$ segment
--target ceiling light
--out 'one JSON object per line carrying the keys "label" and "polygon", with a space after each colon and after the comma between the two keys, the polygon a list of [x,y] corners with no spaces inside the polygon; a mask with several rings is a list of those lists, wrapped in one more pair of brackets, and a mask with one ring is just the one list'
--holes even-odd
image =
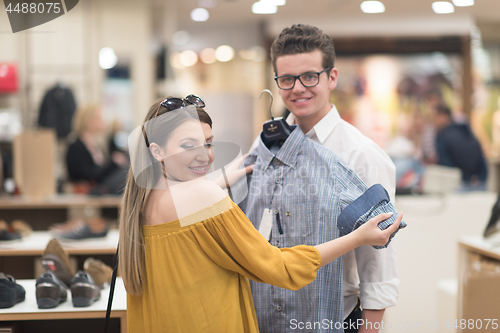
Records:
{"label": "ceiling light", "polygon": [[190,50],[184,50],[180,55],[180,61],[184,66],[189,67],[194,65],[197,63],[198,57],[196,53],[194,51]]}
{"label": "ceiling light", "polygon": [[363,1],[360,6],[361,10],[365,13],[381,13],[385,12],[385,7],[383,3],[379,1]]}
{"label": "ceiling light", "polygon": [[215,55],[217,60],[221,62],[225,62],[229,61],[233,59],[235,53],[234,49],[230,46],[226,45],[223,45],[218,47],[215,51]]}
{"label": "ceiling light", "polygon": [[212,48],[206,48],[201,51],[200,56],[201,61],[206,64],[211,64],[215,62],[217,60],[215,54],[215,50]]}
{"label": "ceiling light", "polygon": [[270,3],[259,1],[260,2],[255,2],[252,6],[252,12],[255,14],[273,14],[277,12],[277,6]]}
{"label": "ceiling light", "polygon": [[452,0],[453,4],[456,6],[462,7],[466,6],[470,6],[474,5],[474,0]]}
{"label": "ceiling light", "polygon": [[103,69],[110,69],[114,67],[117,63],[117,57],[113,49],[108,47],[104,47],[106,48],[102,48],[99,52],[99,66]]}
{"label": "ceiling light", "polygon": [[436,14],[444,14],[453,13],[454,11],[454,7],[452,3],[444,1],[437,1],[439,2],[435,2],[432,4],[432,8]]}
{"label": "ceiling light", "polygon": [[191,18],[193,21],[202,22],[207,21],[209,17],[209,13],[206,9],[202,8],[196,8],[191,11]]}

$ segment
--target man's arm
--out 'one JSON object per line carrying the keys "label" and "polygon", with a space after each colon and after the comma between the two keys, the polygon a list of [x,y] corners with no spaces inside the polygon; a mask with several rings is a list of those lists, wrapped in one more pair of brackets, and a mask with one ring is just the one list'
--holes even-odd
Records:
{"label": "man's arm", "polygon": [[[386,249],[378,250],[368,246],[363,246],[356,249],[355,253],[360,283],[360,294],[362,309],[362,318],[365,324],[359,328],[359,333],[377,333],[380,331],[374,327],[380,327],[377,323],[381,323],[386,307],[395,306],[399,291],[399,281],[397,278],[397,256],[395,239]],[[356,166],[365,168],[365,174],[361,177],[368,187],[378,183],[382,185],[387,191],[393,203],[395,198],[395,166],[385,152],[381,152],[377,149],[365,149],[359,157]],[[383,299],[375,295],[377,294],[383,294]]]}
{"label": "man's arm", "polygon": [[362,311],[362,317],[364,325],[361,327],[359,327],[358,333],[378,333],[380,329],[375,329],[375,326],[376,327],[380,328],[381,326],[374,323],[380,323],[382,320],[385,310],[386,309],[378,310],[368,310],[368,309]]}

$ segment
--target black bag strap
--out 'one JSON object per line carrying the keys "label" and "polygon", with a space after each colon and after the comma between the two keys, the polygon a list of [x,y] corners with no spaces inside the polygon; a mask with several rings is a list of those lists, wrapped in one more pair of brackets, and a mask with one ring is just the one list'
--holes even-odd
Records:
{"label": "black bag strap", "polygon": [[112,304],[112,302],[115,286],[117,274],[118,264],[118,255],[119,245],[118,243],[115,258],[113,271],[108,300],[105,323],[104,328],[104,333],[107,333],[110,316]]}

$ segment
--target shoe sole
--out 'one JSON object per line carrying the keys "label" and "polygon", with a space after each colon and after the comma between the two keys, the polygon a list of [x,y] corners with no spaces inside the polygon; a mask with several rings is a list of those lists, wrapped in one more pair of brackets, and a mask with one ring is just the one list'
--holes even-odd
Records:
{"label": "shoe sole", "polygon": [[43,309],[54,308],[67,299],[65,298],[60,298],[60,287],[56,285],[48,284],[39,284],[36,288],[36,297],[38,308]]}
{"label": "shoe sole", "polygon": [[10,300],[4,301],[0,301],[0,308],[10,308],[17,304],[18,303],[22,302],[26,299],[22,298],[24,299]]}
{"label": "shoe sole", "polygon": [[18,303],[14,300],[15,301],[1,301],[0,304],[0,308],[8,308],[12,307],[16,304]]}
{"label": "shoe sole", "polygon": [[89,306],[100,298],[95,296],[95,291],[96,287],[90,284],[82,283],[77,283],[71,287],[72,301],[74,307],[85,307]]}
{"label": "shoe sole", "polygon": [[49,309],[57,307],[61,302],[62,301],[52,299],[50,298],[38,298],[37,300],[37,304],[39,309]]}
{"label": "shoe sole", "polygon": [[41,263],[44,269],[51,271],[55,274],[58,279],[68,286],[73,276],[66,266],[63,263],[60,258],[54,255],[46,255],[42,257]]}

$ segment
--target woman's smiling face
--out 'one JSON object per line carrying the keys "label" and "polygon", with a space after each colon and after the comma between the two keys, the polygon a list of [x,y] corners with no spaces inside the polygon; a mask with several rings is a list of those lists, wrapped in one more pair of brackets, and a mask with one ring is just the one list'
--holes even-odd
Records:
{"label": "woman's smiling face", "polygon": [[206,175],[213,161],[213,154],[211,144],[213,140],[213,136],[211,128],[208,124],[192,119],[184,122],[175,129],[170,136],[165,146],[161,149],[167,177],[178,181],[189,181],[200,177]]}

